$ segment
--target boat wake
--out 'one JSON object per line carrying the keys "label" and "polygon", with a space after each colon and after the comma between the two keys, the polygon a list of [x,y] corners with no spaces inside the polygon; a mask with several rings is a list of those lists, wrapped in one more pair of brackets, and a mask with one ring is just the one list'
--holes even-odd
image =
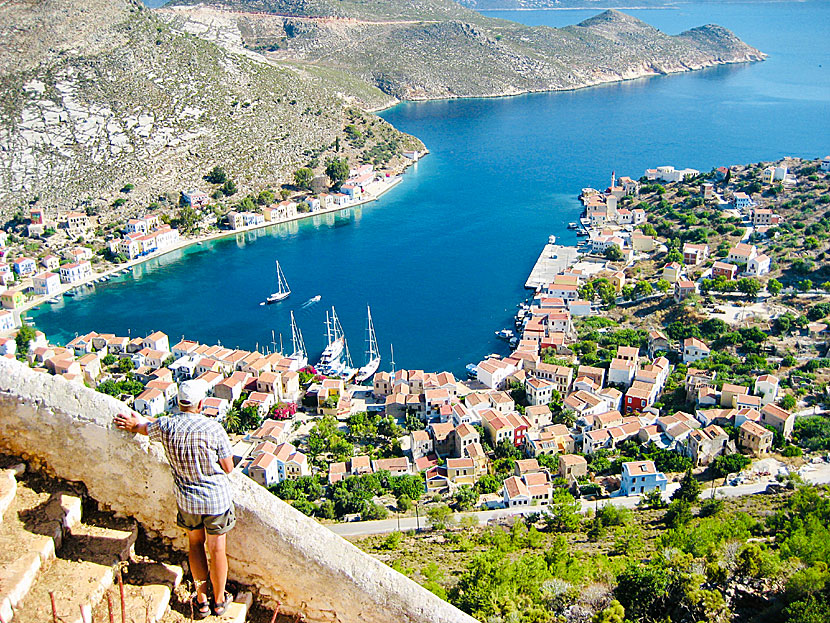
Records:
{"label": "boat wake", "polygon": [[305,302],[301,305],[300,309],[305,309],[313,305],[321,300],[321,295],[316,295]]}

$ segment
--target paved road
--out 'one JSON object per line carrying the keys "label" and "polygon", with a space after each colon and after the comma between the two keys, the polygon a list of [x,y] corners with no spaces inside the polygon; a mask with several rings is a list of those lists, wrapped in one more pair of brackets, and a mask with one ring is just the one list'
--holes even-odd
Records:
{"label": "paved road", "polygon": [[[399,530],[405,531],[428,527],[428,520],[423,516],[360,522],[341,523],[326,525],[331,530],[342,537],[363,536],[388,533]],[[536,513],[542,511],[544,507],[502,509],[454,514],[454,518],[457,522],[463,517],[474,517],[480,525],[514,515]],[[761,481],[735,486],[716,487],[715,495],[719,497],[735,497],[758,494],[764,491],[769,483],[775,479],[769,478]],[[582,512],[592,509],[600,508],[607,504],[628,508],[636,508],[641,496],[629,496],[604,499],[593,501],[581,500]],[[830,464],[809,465],[803,476],[804,480],[813,484],[830,484]],[[673,492],[679,487],[679,483],[670,483],[663,497],[668,500]],[[711,488],[704,488],[700,497],[707,498],[712,495]]]}

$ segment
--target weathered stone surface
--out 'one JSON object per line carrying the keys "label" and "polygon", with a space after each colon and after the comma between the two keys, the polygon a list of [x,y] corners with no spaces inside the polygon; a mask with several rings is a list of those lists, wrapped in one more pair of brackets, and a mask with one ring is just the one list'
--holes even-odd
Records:
{"label": "weathered stone surface", "polygon": [[[429,623],[462,623],[474,620],[409,579],[367,555],[305,515],[298,512],[238,472],[231,475],[239,523],[227,539],[232,578],[266,590],[290,610],[304,613],[307,621],[362,621],[366,623],[410,622]],[[175,504],[172,479],[160,445],[115,429],[111,419],[128,407],[110,397],[45,374],[35,372],[19,362],[0,360],[0,446],[45,467],[64,479],[84,482],[91,496],[117,511],[134,517],[148,529],[184,548],[184,536],[175,525]]]}

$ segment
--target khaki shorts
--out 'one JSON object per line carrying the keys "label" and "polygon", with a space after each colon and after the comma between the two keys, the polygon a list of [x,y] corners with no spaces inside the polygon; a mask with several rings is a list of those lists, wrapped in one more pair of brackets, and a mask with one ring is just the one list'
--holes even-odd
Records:
{"label": "khaki shorts", "polygon": [[177,518],[177,525],[182,528],[189,531],[198,530],[204,528],[207,534],[214,535],[221,535],[226,533],[232,529],[236,522],[235,511],[232,503],[231,506],[225,513],[218,515],[194,514],[184,512],[178,509]]}

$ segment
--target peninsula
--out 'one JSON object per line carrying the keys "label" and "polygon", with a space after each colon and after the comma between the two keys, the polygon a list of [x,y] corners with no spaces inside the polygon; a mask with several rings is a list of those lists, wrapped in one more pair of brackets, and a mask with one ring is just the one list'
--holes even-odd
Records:
{"label": "peninsula", "polygon": [[[204,187],[204,174],[217,164],[230,172],[241,195],[289,184],[296,169],[307,168],[319,177],[331,159],[347,159],[349,165],[382,164],[397,175],[412,161],[403,152],[424,152],[424,145],[368,112],[405,100],[501,95],[577,88],[613,81],[697,69],[717,64],[761,60],[765,55],[722,28],[708,25],[671,37],[627,15],[611,10],[569,28],[530,27],[484,17],[449,0],[420,0],[404,5],[394,2],[218,2],[195,6],[175,2],[156,12],[133,0],[59,0],[35,5],[13,0],[0,6],[0,181],[0,212],[7,217],[34,204],[55,211],[55,221],[72,209],[97,214],[111,221],[141,216],[149,204],[165,198],[175,203],[183,190]],[[219,207],[231,208],[236,199],[224,198]],[[132,189],[128,197],[119,194],[124,187]]]}

